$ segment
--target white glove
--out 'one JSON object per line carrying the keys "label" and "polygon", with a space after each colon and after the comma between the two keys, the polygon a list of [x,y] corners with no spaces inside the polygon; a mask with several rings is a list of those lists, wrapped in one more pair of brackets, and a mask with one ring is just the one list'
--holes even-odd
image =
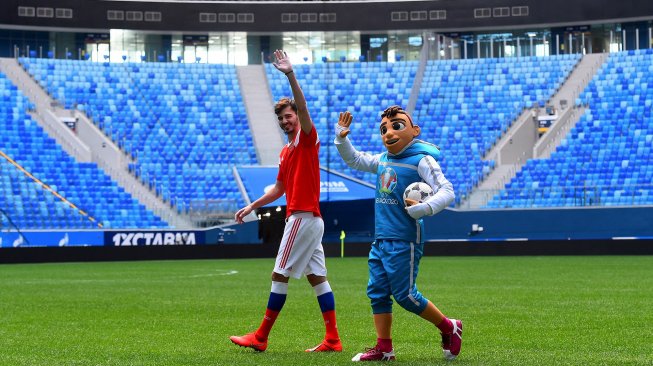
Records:
{"label": "white glove", "polygon": [[339,114],[338,122],[335,129],[336,133],[336,141],[341,141],[345,139],[350,132],[349,128],[352,122],[353,117],[349,111],[346,111]]}
{"label": "white glove", "polygon": [[414,205],[405,207],[405,208],[407,212],[413,219],[418,220],[424,216],[431,215],[432,215],[432,211],[430,206],[426,203],[422,202]]}
{"label": "white glove", "polygon": [[340,136],[340,132],[344,131],[349,129],[349,128],[339,125],[341,124],[336,123],[335,126],[335,133],[337,138],[341,138]]}

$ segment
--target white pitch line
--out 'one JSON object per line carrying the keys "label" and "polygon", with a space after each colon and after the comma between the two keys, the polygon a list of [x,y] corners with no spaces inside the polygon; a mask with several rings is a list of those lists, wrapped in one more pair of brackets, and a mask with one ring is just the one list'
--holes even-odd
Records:
{"label": "white pitch line", "polygon": [[[234,270],[229,270],[227,271],[215,273],[203,274],[199,275],[187,276],[190,278],[207,277],[220,276],[227,275],[231,275],[238,274],[238,271]],[[216,270],[219,271],[221,270]]]}

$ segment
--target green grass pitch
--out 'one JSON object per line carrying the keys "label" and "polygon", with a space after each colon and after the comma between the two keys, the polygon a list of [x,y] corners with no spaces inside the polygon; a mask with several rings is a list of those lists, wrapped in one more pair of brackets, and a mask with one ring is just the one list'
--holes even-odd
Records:
{"label": "green grass pitch", "polygon": [[[260,353],[233,345],[227,338],[254,330],[259,324],[267,303],[273,259],[127,262],[0,265],[0,365],[350,365],[352,356],[375,342],[371,313],[365,293],[367,267],[365,258],[328,258],[329,278],[335,294],[339,327],[345,350],[338,354],[305,354],[304,349],[316,345],[323,337],[323,325],[318,304],[306,279],[291,281],[288,299],[271,335],[268,351]],[[395,306],[394,342],[398,365],[653,365],[653,256],[584,257],[427,257],[422,260],[418,282],[419,289],[449,316],[464,319],[464,340],[461,355],[453,362],[443,361],[436,329],[415,315]]]}

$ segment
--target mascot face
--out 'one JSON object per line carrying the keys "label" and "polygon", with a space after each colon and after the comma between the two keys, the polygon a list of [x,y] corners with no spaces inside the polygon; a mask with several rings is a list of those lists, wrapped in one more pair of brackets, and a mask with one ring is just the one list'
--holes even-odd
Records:
{"label": "mascot face", "polygon": [[407,146],[413,139],[419,135],[420,131],[420,127],[412,123],[412,119],[404,112],[402,111],[391,116],[384,116],[380,124],[380,131],[383,143],[389,152],[393,154],[397,154]]}

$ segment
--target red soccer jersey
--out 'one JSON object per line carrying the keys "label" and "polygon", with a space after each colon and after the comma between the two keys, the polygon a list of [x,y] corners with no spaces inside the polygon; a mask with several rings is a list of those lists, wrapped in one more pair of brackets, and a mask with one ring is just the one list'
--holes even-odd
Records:
{"label": "red soccer jersey", "polygon": [[311,131],[308,135],[299,129],[294,139],[284,146],[280,154],[279,170],[277,179],[284,184],[287,204],[286,216],[290,216],[293,212],[302,211],[312,212],[316,216],[321,216],[319,207],[320,185],[320,176],[318,152],[319,152],[320,142],[314,125]]}

